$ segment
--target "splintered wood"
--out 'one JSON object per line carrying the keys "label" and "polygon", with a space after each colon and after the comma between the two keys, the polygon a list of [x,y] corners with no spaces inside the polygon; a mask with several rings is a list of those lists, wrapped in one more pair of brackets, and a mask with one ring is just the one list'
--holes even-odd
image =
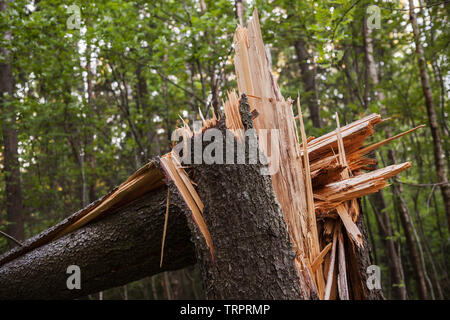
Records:
{"label": "splintered wood", "polygon": [[[341,128],[336,113],[337,129],[318,138],[306,137],[300,105],[298,100],[299,115],[294,117],[291,99],[285,100],[272,73],[263,42],[257,13],[255,9],[247,28],[237,26],[234,40],[236,53],[234,58],[239,94],[247,94],[252,109],[258,111],[258,117],[253,122],[259,136],[260,147],[269,159],[269,167],[275,168],[274,161],[279,166],[279,170],[271,170],[272,184],[286,221],[291,241],[296,252],[295,264],[299,273],[305,275],[302,279],[310,279],[310,283],[301,282],[305,297],[309,297],[312,288],[321,299],[350,299],[346,259],[345,255],[356,250],[346,250],[344,238],[348,238],[356,246],[363,247],[362,235],[356,224],[360,213],[357,199],[365,195],[375,192],[388,185],[387,180],[412,166],[409,162],[390,166],[366,173],[362,170],[373,170],[377,160],[364,156],[377,148],[421,127],[414,128],[396,136],[368,146],[364,146],[366,139],[374,133],[374,126],[385,121],[377,114],[370,114]],[[235,92],[230,92],[224,106],[227,127],[234,132],[242,128],[239,111],[239,99]],[[260,134],[265,129],[276,129],[278,139],[266,141],[267,135]],[[301,145],[299,141],[296,119],[300,119]],[[353,287],[358,292],[363,291]]]}
{"label": "splintered wood", "polygon": [[[266,135],[259,134],[260,148],[268,157],[274,191],[282,208],[289,232],[290,237],[297,255],[299,272],[309,272],[320,296],[322,295],[325,285],[321,265],[314,274],[310,267],[313,262],[320,254],[320,250],[315,216],[308,213],[307,200],[304,175],[296,124],[292,108],[292,101],[284,99],[272,74],[262,38],[258,17],[255,10],[252,20],[248,24],[248,28],[238,26],[234,38],[236,54],[234,59],[239,93],[248,95],[251,109],[256,109],[259,115],[254,121],[254,126],[258,132],[264,129],[276,129],[270,130],[271,134],[278,134],[275,147],[263,140]],[[308,295],[313,284],[301,284],[304,289],[304,294]],[[276,156],[279,168],[277,171],[273,161]]]}

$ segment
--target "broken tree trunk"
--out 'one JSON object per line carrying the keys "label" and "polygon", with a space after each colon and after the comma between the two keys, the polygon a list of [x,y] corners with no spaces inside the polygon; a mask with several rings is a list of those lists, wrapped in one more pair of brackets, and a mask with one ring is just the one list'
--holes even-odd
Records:
{"label": "broken tree trunk", "polygon": [[[366,284],[366,269],[370,262],[362,214],[357,199],[385,187],[387,179],[410,167],[411,163],[398,164],[366,173],[376,161],[364,156],[374,149],[418,128],[365,147],[365,139],[374,133],[373,127],[383,121],[380,115],[372,114],[341,128],[338,120],[336,130],[317,138],[306,138],[299,101],[298,108],[302,141],[300,145],[292,101],[283,97],[272,73],[265,51],[256,10],[248,28],[238,27],[235,36],[236,53],[235,62],[240,98],[232,91],[224,105],[226,119],[203,119],[204,127],[192,133],[187,125],[176,130],[183,138],[182,146],[190,145],[186,150],[194,153],[194,165],[183,163],[174,151],[161,157],[161,162],[151,162],[141,168],[117,188],[98,201],[0,258],[0,297],[42,298],[49,297],[68,298],[88,294],[173,268],[181,268],[194,261],[193,244],[202,270],[204,287],[208,298],[245,299],[376,299],[382,297],[381,291],[370,291]],[[67,266],[78,264],[83,275],[89,280],[80,291],[66,290]],[[244,148],[244,162],[236,162],[237,151],[228,163],[229,139],[223,140],[230,132],[233,145],[250,145],[251,137],[262,152],[251,155],[249,148]],[[209,161],[202,161],[202,156],[209,149]],[[164,260],[157,254],[162,246],[165,252]],[[205,147],[203,136],[212,133],[205,142],[214,141]],[[160,193],[168,183],[170,192]]]}
{"label": "broken tree trunk", "polygon": [[[203,215],[213,243],[214,250],[212,255],[196,223],[188,218],[190,228],[192,232],[202,276],[206,297],[210,299],[312,299],[312,295],[304,296],[305,289],[300,288],[305,285],[306,273],[298,274],[295,264],[295,253],[289,239],[282,211],[273,191],[270,176],[261,174],[263,167],[260,162],[253,164],[249,155],[249,141],[258,139],[254,130],[244,142],[226,129],[225,120],[221,119],[211,128],[194,136],[191,140],[192,147],[196,144],[195,140],[207,135],[209,130],[214,129],[224,137],[228,134],[236,144],[231,145],[224,139],[219,139],[216,150],[222,149],[221,158],[215,158],[220,164],[193,164],[187,171],[194,182],[204,204]],[[246,106],[248,114],[242,117],[246,130],[252,127],[251,115],[245,95],[240,102],[241,109]],[[245,143],[245,164],[236,163],[238,149],[243,147]],[[234,164],[225,164],[226,154],[233,154]],[[207,143],[201,141],[197,142],[204,145],[201,150],[205,150]]]}
{"label": "broken tree trunk", "polygon": [[[190,234],[184,215],[179,207],[171,204],[165,246],[165,259],[161,269],[160,265],[161,241],[165,215],[167,188],[163,187],[145,195],[127,207],[122,208],[104,218],[83,227],[1,265],[6,257],[0,258],[0,300],[9,299],[72,299],[81,297],[110,288],[123,285],[133,281],[165,271],[180,269],[195,263],[194,247],[190,240]],[[66,283],[69,276],[66,272],[70,265],[80,266],[81,276],[81,289],[68,289]],[[33,238],[23,244],[33,243]]]}

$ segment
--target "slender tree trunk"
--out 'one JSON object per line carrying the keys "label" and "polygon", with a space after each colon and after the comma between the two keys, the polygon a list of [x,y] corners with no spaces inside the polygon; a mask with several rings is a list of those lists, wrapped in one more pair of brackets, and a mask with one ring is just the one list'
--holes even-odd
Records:
{"label": "slender tree trunk", "polygon": [[[214,252],[213,258],[203,237],[191,217],[188,217],[188,224],[192,233],[200,266],[206,297],[210,299],[308,299],[315,296],[307,297],[303,295],[301,285],[304,275],[297,272],[294,261],[295,255],[289,239],[282,212],[274,194],[270,176],[261,175],[262,164],[223,164],[219,165],[195,164],[191,166],[190,175],[198,187],[199,195],[205,205],[203,215],[213,242]],[[226,136],[225,119],[221,119],[216,127]],[[223,155],[231,151],[225,141],[222,141]],[[251,116],[248,112],[246,119],[243,123],[251,125]],[[201,135],[196,135],[190,146],[196,145],[195,139],[201,139]],[[246,148],[246,159],[248,159],[248,148]],[[240,141],[235,141],[235,145],[239,145]],[[179,201],[175,192],[175,201]],[[237,148],[233,150],[235,157]]]}
{"label": "slender tree trunk", "polygon": [[[449,135],[449,128],[447,122],[448,115],[445,111],[446,95],[446,91],[443,77],[442,76],[441,68],[438,63],[438,57],[435,51],[432,54],[431,63],[436,83],[438,83],[440,88],[439,103],[441,114],[441,123],[444,137],[445,136]],[[435,45],[435,21],[433,21],[433,17],[439,10],[439,8],[435,6],[428,0],[424,2],[431,7],[424,9],[420,12],[426,12],[430,16],[431,24],[429,39],[430,44],[433,49]],[[448,158],[448,148],[444,147],[446,154],[446,158]],[[449,165],[449,163],[446,164]]]}
{"label": "slender tree trunk", "polygon": [[123,300],[128,300],[128,285],[124,285],[123,288]]}
{"label": "slender tree trunk", "polygon": [[[166,130],[166,138],[164,142],[163,148],[164,152],[168,152],[171,149],[172,145],[172,140],[171,142],[172,135],[172,131],[170,117],[170,106],[168,96],[168,87],[167,80],[165,79],[161,79],[162,81],[162,93],[164,101],[165,114]],[[163,58],[166,63],[168,56],[166,55],[165,54]]]}
{"label": "slender tree trunk", "polygon": [[413,30],[416,48],[416,54],[417,56],[421,82],[425,100],[430,129],[432,134],[433,142],[434,159],[436,168],[437,177],[439,182],[444,204],[447,220],[447,225],[450,231],[450,186],[448,180],[445,163],[443,146],[439,129],[438,121],[434,105],[425,56],[421,42],[419,28],[414,10],[413,0],[409,0],[409,6],[410,20]]}
{"label": "slender tree trunk", "polygon": [[189,288],[185,274],[185,269],[180,269],[182,270],[178,270],[167,272],[171,287],[172,291],[172,298],[175,300],[187,300],[195,298],[190,294],[190,292]]}
{"label": "slender tree trunk", "polygon": [[165,297],[166,300],[173,300],[173,294],[171,286],[171,282],[170,280],[167,272],[164,272],[163,275],[163,280],[162,284],[164,289]]}
{"label": "slender tree trunk", "polygon": [[65,106],[64,112],[63,127],[65,132],[67,136],[67,140],[69,144],[74,158],[80,169],[80,174],[81,182],[78,187],[79,193],[80,204],[83,208],[89,204],[89,195],[88,180],[86,172],[86,160],[85,162],[86,156],[82,141],[83,140],[78,126],[74,125],[74,124],[71,120],[71,116],[72,116],[69,112],[70,97],[71,91],[70,86],[65,85],[66,93],[63,98]]}
{"label": "slender tree trunk", "polygon": [[307,50],[307,45],[304,39],[298,36],[298,40],[295,41],[294,45],[296,52],[298,61],[300,65],[301,73],[301,80],[303,84],[304,92],[303,97],[303,101],[308,108],[314,127],[318,128],[322,127],[318,98],[316,82],[316,75],[315,66],[310,55]]}
{"label": "slender tree trunk", "polygon": [[[148,101],[149,97],[148,88],[147,84],[146,79],[142,73],[144,66],[140,64],[137,68],[136,73],[136,77],[137,81],[135,93],[138,106],[139,106],[142,111],[144,124],[145,132],[141,132],[141,136],[146,137],[145,146],[146,146],[144,155],[141,157],[142,161],[146,161],[146,160],[161,154],[159,139],[158,135],[154,127],[153,123],[153,119],[155,115],[150,108]],[[166,81],[163,78],[162,81]]]}
{"label": "slender tree trunk", "polygon": [[82,180],[82,206],[85,207],[89,204],[89,196],[88,191],[86,174],[85,169],[85,153],[83,149],[82,149],[79,156],[80,161],[80,165]]}
{"label": "slender tree trunk", "polygon": [[244,18],[245,4],[245,0],[236,0],[235,3],[235,10],[236,16],[241,26],[244,26]]}
{"label": "slender tree trunk", "polygon": [[[211,67],[210,74],[211,84],[212,102],[213,109],[216,116],[216,117],[220,117],[220,95],[219,90],[218,81],[217,77],[215,73],[215,67],[213,64]],[[209,114],[204,115],[207,117],[208,115]]]}
{"label": "slender tree trunk", "polygon": [[[0,64],[0,106],[3,136],[4,150],[4,166],[5,182],[7,219],[9,223],[7,229],[7,233],[14,238],[20,241],[24,240],[24,224],[21,183],[20,178],[20,164],[18,158],[18,136],[16,128],[16,117],[14,108],[12,104],[12,99],[14,91],[14,80],[10,63],[10,53],[7,48],[1,47],[1,54],[4,58],[4,62]],[[0,2],[0,11],[7,11],[7,1],[4,0]],[[11,34],[8,30],[3,36],[7,42],[11,40]],[[15,247],[17,244],[13,241],[9,240],[10,247]]]}
{"label": "slender tree trunk", "polygon": [[412,226],[411,216],[404,200],[401,196],[401,194],[403,191],[401,186],[393,184],[392,188],[396,202],[397,208],[400,218],[401,223],[403,228],[409,255],[409,258],[412,265],[413,273],[416,282],[419,298],[424,300],[428,298],[428,293],[426,284],[425,279],[425,275],[416,242],[414,238],[414,232]]}
{"label": "slender tree trunk", "polygon": [[[216,117],[220,117],[220,95],[218,83],[218,79],[215,71],[217,66],[213,63],[210,62],[208,66],[209,77],[210,79],[211,94],[212,98],[211,103]],[[209,46],[209,48],[214,49],[215,47],[214,29],[209,30],[211,31],[205,30],[205,38]],[[200,0],[200,5],[202,13],[205,14],[207,10],[206,2],[204,0]],[[210,105],[207,105],[205,117],[209,117]]]}
{"label": "slender tree trunk", "polygon": [[415,214],[416,218],[416,222],[418,226],[419,233],[418,235],[421,242],[422,242],[427,256],[431,267],[431,276],[435,286],[438,294],[438,298],[442,300],[443,298],[442,288],[441,287],[437,270],[435,261],[428,243],[428,240],[425,234],[423,227],[422,220],[419,213],[417,201],[418,197],[418,191],[414,200]]}
{"label": "slender tree trunk", "polygon": [[[392,230],[389,212],[387,212],[384,197],[382,191],[381,191],[369,196],[374,207],[375,214],[380,217],[379,223],[380,229],[385,247],[386,253],[388,257],[387,262],[390,272],[394,298],[403,300],[407,299],[407,292],[402,270],[402,265],[395,249],[394,241],[392,235]],[[374,87],[378,86],[379,81],[373,54],[373,47],[371,35],[371,30],[367,27],[365,18],[364,17],[363,29],[365,49],[366,69],[366,91],[370,92],[369,88],[370,84],[369,79],[370,79]],[[383,100],[385,96],[381,93],[375,87],[373,91],[379,100]],[[386,128],[387,138],[392,135],[389,128]]]}
{"label": "slender tree trunk", "polygon": [[157,278],[161,277],[159,276],[161,275],[155,275],[151,277],[151,284],[152,294],[153,300],[158,300],[159,298],[159,296],[157,288]]}

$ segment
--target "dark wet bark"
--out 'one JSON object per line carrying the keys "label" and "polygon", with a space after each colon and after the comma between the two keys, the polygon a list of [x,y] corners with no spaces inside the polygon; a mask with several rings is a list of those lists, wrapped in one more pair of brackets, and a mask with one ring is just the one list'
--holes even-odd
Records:
{"label": "dark wet bark", "polygon": [[[8,262],[0,267],[0,300],[7,299],[72,299],[85,296],[99,291],[118,286],[155,274],[168,270],[176,270],[195,263],[194,246],[189,240],[190,234],[184,215],[178,207],[171,203],[162,269],[159,265],[166,203],[167,188],[162,188],[144,196],[130,205],[96,222],[90,224],[50,243],[37,248]],[[81,272],[81,290],[67,290],[66,281],[69,276],[66,272],[69,265],[79,265]]]}
{"label": "dark wet bark", "polygon": [[[304,91],[304,96],[301,98],[308,108],[313,125],[317,128],[321,128],[322,126],[319,103],[318,102],[318,95],[317,91],[315,66],[313,62],[311,62],[312,58],[307,51],[307,44],[302,38],[298,38],[294,45],[296,52],[301,71],[301,80],[303,85]],[[308,63],[308,59],[310,60]]]}

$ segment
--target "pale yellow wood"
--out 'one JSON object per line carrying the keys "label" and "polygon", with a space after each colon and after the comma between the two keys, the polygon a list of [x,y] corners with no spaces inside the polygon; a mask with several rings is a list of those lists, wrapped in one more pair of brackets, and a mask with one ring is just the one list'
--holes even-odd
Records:
{"label": "pale yellow wood", "polygon": [[[303,117],[301,109],[300,101],[300,97],[297,98],[297,103],[299,115],[301,136],[302,140],[304,165],[305,167],[305,173],[304,177],[306,186],[306,194],[308,209],[308,218],[316,220],[314,202],[309,159],[307,138],[304,126]],[[312,271],[315,277],[318,292],[321,299],[324,297],[325,283],[322,266],[319,264],[315,265],[313,264]],[[311,245],[314,247],[311,249],[315,262],[320,256],[320,248],[318,242],[312,241]],[[308,221],[308,225],[312,225],[311,221]]]}
{"label": "pale yellow wood", "polygon": [[349,300],[348,284],[347,279],[347,272],[345,256],[345,251],[344,244],[343,235],[341,230],[339,230],[338,235],[338,277],[337,279],[339,296],[340,300]]}
{"label": "pale yellow wood", "polygon": [[324,300],[329,300],[330,298],[332,286],[333,281],[335,273],[335,264],[336,248],[338,229],[341,227],[337,224],[335,224],[334,232],[333,237],[331,253],[330,264],[328,271],[326,284],[324,296]]}
{"label": "pale yellow wood", "polygon": [[161,165],[170,178],[176,186],[186,204],[191,211],[193,219],[203,236],[210,251],[212,260],[214,261],[214,249],[211,236],[202,215],[202,211],[204,206],[192,185],[184,170],[180,167],[178,162],[175,159],[176,155],[172,153],[169,153],[161,157]]}
{"label": "pale yellow wood", "polygon": [[[278,156],[279,170],[271,176],[274,190],[283,212],[291,240],[299,255],[310,261],[314,260],[320,253],[315,213],[308,212],[306,190],[297,131],[291,100],[286,101],[282,95],[271,70],[262,38],[257,11],[255,10],[252,18],[248,23],[248,29],[238,27],[235,34],[235,42],[236,54],[234,60],[239,91],[240,95],[244,93],[248,95],[251,109],[256,109],[259,115],[254,121],[255,128],[259,132],[263,129],[278,130],[279,140],[269,142],[259,138],[261,150],[268,156],[272,147],[271,143],[275,143],[274,147],[278,150]],[[269,166],[273,169],[273,162],[269,162]],[[299,259],[299,265],[303,265],[302,259]],[[323,276],[319,283],[324,282]],[[317,280],[317,275],[312,277]]]}
{"label": "pale yellow wood", "polygon": [[323,262],[326,255],[331,248],[332,246],[332,242],[330,242],[320,253],[319,255],[314,261],[311,266],[312,271],[315,272],[316,272],[319,267]]}
{"label": "pale yellow wood", "polygon": [[161,248],[160,267],[162,267],[164,253],[164,249],[166,236],[168,221],[169,213],[170,195],[170,189],[168,188],[167,190],[166,209],[164,225],[163,230],[163,234]]}
{"label": "pale yellow wood", "polygon": [[351,238],[359,247],[363,247],[362,235],[360,231],[349,215],[347,210],[344,205],[341,204],[336,207],[336,210],[343,223],[344,226]]}
{"label": "pale yellow wood", "polygon": [[331,210],[341,203],[353,199],[376,192],[387,185],[386,180],[411,167],[411,163],[409,162],[394,165],[379,169],[343,180],[328,184],[318,190],[315,190],[314,197],[317,200],[315,204],[316,209],[324,209]]}
{"label": "pale yellow wood", "polygon": [[420,125],[416,127],[408,130],[397,135],[386,139],[359,150],[354,153],[354,156],[359,157],[368,153],[386,144],[403,136],[419,129],[424,127],[424,125]]}

